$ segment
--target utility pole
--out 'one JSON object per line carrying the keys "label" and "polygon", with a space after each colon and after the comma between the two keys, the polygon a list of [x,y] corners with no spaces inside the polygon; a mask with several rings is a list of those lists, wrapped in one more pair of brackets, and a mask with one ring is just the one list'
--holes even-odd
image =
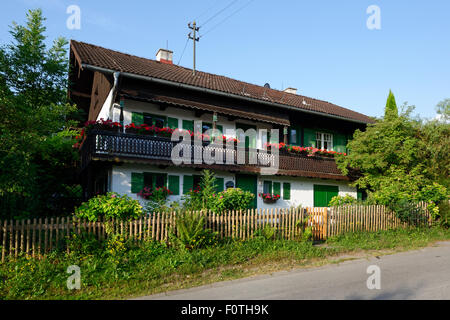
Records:
{"label": "utility pole", "polygon": [[193,32],[188,34],[189,39],[193,40],[193,74],[195,77],[196,65],[196,42],[200,41],[199,40],[199,37],[196,37],[196,32],[200,31],[199,30],[199,27],[196,26],[196,22],[194,20],[192,27],[190,22],[188,25],[189,29],[193,30]]}

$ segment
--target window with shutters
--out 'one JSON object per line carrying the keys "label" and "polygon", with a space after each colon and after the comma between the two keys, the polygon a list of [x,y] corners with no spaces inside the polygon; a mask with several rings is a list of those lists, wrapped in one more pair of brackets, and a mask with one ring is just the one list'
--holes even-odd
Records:
{"label": "window with shutters", "polygon": [[322,149],[325,150],[332,150],[333,148],[333,135],[329,133],[316,132],[316,148]]}
{"label": "window with shutters", "polygon": [[167,174],[153,173],[145,172],[144,175],[144,186],[150,188],[150,189],[163,187],[168,185],[167,184]]}

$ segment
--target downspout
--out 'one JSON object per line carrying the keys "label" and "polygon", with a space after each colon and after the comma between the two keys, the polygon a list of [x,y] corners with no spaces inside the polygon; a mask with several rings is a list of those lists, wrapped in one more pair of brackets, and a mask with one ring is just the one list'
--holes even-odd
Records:
{"label": "downspout", "polygon": [[111,90],[112,94],[110,106],[109,111],[110,111],[110,115],[114,104],[117,91],[117,88],[119,80],[120,72],[115,72],[113,73],[114,81],[113,86]]}

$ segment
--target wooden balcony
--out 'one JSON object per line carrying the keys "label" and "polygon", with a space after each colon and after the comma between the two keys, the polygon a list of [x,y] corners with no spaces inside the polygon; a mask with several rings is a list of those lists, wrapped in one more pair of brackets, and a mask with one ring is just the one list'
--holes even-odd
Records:
{"label": "wooden balcony", "polygon": [[[278,168],[277,174],[283,175],[342,180],[348,180],[348,178],[341,175],[333,158],[311,157],[304,155],[282,152],[273,154],[266,150],[252,149],[242,149],[236,146],[231,149],[220,146],[215,146],[205,143],[198,145],[193,141],[185,146],[187,153],[181,166],[188,167],[209,168],[228,171],[239,171],[260,173],[262,168]],[[126,133],[117,133],[105,131],[91,131],[87,136],[81,147],[81,169],[86,168],[91,161],[110,161],[121,162],[121,161],[175,166],[172,160],[172,151],[179,142],[161,137],[146,136]],[[215,162],[206,160],[202,155],[210,154]],[[179,156],[185,156],[180,151]]]}

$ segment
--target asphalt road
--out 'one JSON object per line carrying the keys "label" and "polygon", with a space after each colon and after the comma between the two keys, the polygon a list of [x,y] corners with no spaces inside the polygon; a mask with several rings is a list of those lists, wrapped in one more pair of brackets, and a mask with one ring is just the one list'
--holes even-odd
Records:
{"label": "asphalt road", "polygon": [[[218,299],[231,300],[250,300],[283,299],[296,300],[323,299],[450,299],[450,242],[440,242],[434,246],[419,250],[378,257],[373,257],[339,263],[311,269],[297,269],[260,276],[217,283],[210,285],[184,290],[174,291],[156,295],[139,298],[140,299],[201,300],[214,300]],[[367,285],[367,279],[372,275],[367,273],[367,268],[372,265],[380,267],[380,289],[368,290]]]}

